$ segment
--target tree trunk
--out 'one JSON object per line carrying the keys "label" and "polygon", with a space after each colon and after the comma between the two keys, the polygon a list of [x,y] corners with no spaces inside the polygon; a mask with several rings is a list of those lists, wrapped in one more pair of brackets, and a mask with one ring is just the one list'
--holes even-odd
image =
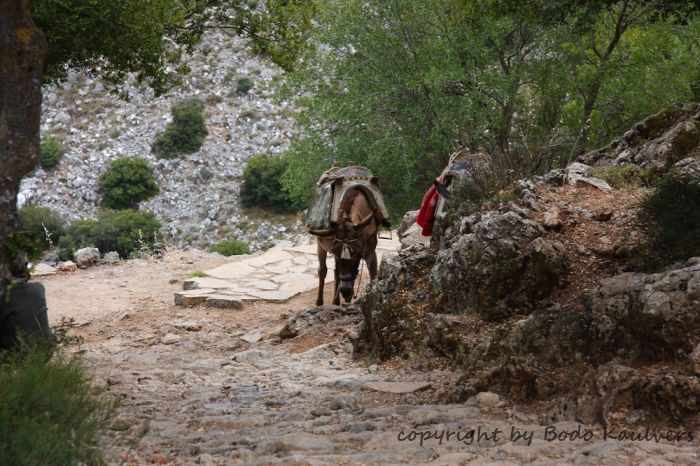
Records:
{"label": "tree trunk", "polygon": [[10,256],[9,244],[12,233],[17,231],[19,226],[16,205],[19,188],[22,177],[32,170],[39,162],[39,142],[41,99],[41,82],[44,62],[47,52],[47,46],[44,36],[37,28],[32,20],[27,0],[1,0],[0,5],[0,300],[4,297],[8,283]]}

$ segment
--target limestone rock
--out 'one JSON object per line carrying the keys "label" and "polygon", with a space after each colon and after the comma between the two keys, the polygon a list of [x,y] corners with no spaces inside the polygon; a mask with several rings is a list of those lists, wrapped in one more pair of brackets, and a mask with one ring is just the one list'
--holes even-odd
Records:
{"label": "limestone rock", "polygon": [[182,340],[182,337],[178,335],[170,333],[168,333],[163,337],[162,342],[164,344],[168,345],[176,343]]}
{"label": "limestone rock", "polygon": [[562,227],[561,213],[561,209],[555,206],[554,205],[544,213],[542,224],[547,228],[552,229],[558,229]]}
{"label": "limestone rock", "polygon": [[686,158],[676,163],[671,169],[671,176],[675,179],[684,183],[700,186],[700,156],[695,158]]}
{"label": "limestone rock", "polygon": [[598,341],[596,351],[615,351],[621,347],[630,350],[638,347],[644,352],[650,355],[659,348],[663,348],[667,351],[680,350],[689,354],[700,341],[700,315],[697,311],[700,307],[700,263],[689,262],[657,274],[624,273],[602,280],[598,288],[588,293],[584,298],[584,303],[592,319],[592,328]]}
{"label": "limestone rock", "polygon": [[35,265],[31,271],[32,276],[38,276],[53,275],[56,273],[56,269],[44,263],[40,263]]}
{"label": "limestone rock", "polygon": [[430,237],[422,235],[422,229],[418,225],[414,223],[399,237],[400,239],[401,249],[405,249],[411,246],[415,245],[428,246],[430,243]]}
{"label": "limestone rock", "polygon": [[212,307],[230,309],[240,309],[242,305],[241,299],[238,297],[229,295],[221,294],[212,294],[205,297],[207,307]]}
{"label": "limestone rock", "polygon": [[417,209],[413,211],[409,211],[405,213],[399,226],[397,230],[397,235],[398,233],[399,238],[403,237],[404,233],[412,226],[414,225],[419,211]]}
{"label": "limestone rock", "polygon": [[579,157],[577,161],[594,166],[618,166],[626,164],[633,164],[643,167],[651,166],[661,169],[690,156],[698,147],[700,143],[700,104],[692,103],[682,107],[666,108],[638,123],[621,137],[614,140],[605,147],[587,153]]}
{"label": "limestone rock", "polygon": [[100,260],[100,254],[99,249],[95,248],[81,248],[83,249],[76,250],[73,255],[75,260],[76,265],[80,268],[85,269],[93,266],[99,264]]}
{"label": "limestone rock", "polygon": [[698,343],[694,350],[689,356],[689,360],[692,367],[693,371],[696,375],[700,375],[700,343]]}
{"label": "limestone rock", "polygon": [[399,394],[412,393],[430,388],[431,384],[428,382],[367,382],[364,387],[374,390],[383,392]]}
{"label": "limestone rock", "polygon": [[174,295],[174,299],[175,305],[182,306],[194,306],[202,304],[206,301],[208,296],[212,294],[216,290],[210,289],[198,289],[194,290],[177,292]]}
{"label": "limestone rock", "polygon": [[119,256],[118,252],[114,251],[110,251],[105,254],[102,259],[102,263],[110,265],[118,264],[121,260],[120,256]]}
{"label": "limestone rock", "polygon": [[72,261],[64,261],[66,262],[61,262],[57,265],[56,269],[62,272],[72,272],[77,271],[78,268],[76,264]]}
{"label": "limestone rock", "polygon": [[495,407],[500,401],[500,397],[498,394],[490,392],[481,392],[476,394],[476,405],[479,407]]}
{"label": "limestone rock", "polygon": [[551,243],[544,240],[536,241],[545,231],[540,225],[511,211],[505,212],[490,211],[479,214],[468,229],[468,234],[456,236],[450,247],[440,250],[431,273],[431,284],[443,294],[442,312],[461,312],[465,310],[479,313],[489,319],[499,319],[517,312],[525,312],[533,307],[550,292],[557,282],[566,265],[563,257],[565,253],[563,245]]}

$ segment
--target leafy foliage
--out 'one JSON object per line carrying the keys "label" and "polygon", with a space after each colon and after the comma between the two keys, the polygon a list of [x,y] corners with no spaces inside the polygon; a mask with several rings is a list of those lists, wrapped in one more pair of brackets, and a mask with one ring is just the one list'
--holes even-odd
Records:
{"label": "leafy foliage", "polygon": [[28,205],[18,210],[20,221],[24,230],[40,241],[43,249],[48,249],[52,244],[57,245],[61,237],[65,234],[66,228],[66,222],[55,212],[48,208],[32,205]]}
{"label": "leafy foliage", "polygon": [[[31,9],[34,20],[47,37],[49,48],[45,74],[46,80],[52,82],[63,80],[71,69],[82,69],[94,75],[101,75],[116,84],[123,82],[128,73],[136,72],[141,80],[147,80],[159,94],[178,81],[181,74],[189,70],[182,56],[192,51],[204,32],[211,27],[224,27],[251,38],[256,51],[266,54],[285,69],[290,69],[306,40],[316,8],[315,0],[269,0],[264,10],[250,7],[248,0],[153,0],[148,2],[146,11],[142,0],[32,0]],[[170,47],[173,41],[179,47]]]}
{"label": "leafy foliage", "polygon": [[92,386],[90,379],[77,356],[69,356],[60,351],[54,354],[38,346],[25,344],[21,352],[0,354],[0,385],[2,392],[0,399],[0,464],[11,465],[84,464],[101,464],[103,460],[99,442],[100,435],[109,426],[117,403]]}
{"label": "leafy foliage", "polygon": [[44,169],[49,169],[58,165],[63,155],[63,150],[58,140],[50,137],[42,141],[40,148],[41,164]]}
{"label": "leafy foliage", "polygon": [[117,251],[122,258],[128,258],[131,253],[147,247],[152,248],[158,242],[157,233],[161,227],[160,223],[151,212],[140,212],[129,209],[118,211],[107,211],[99,214],[97,219],[78,220],[71,223],[66,234],[59,242],[62,258],[71,258],[75,250],[86,247],[96,247],[102,252]]}
{"label": "leafy foliage", "polygon": [[[583,2],[542,0],[465,2],[460,0],[350,0],[326,3],[319,13],[311,42],[325,45],[308,51],[282,91],[284,97],[295,95],[305,111],[297,121],[302,135],[284,156],[290,165],[282,181],[296,208],[304,207],[312,195],[316,179],[335,161],[365,165],[378,175],[391,210],[414,209],[457,145],[475,152],[481,148],[492,155],[498,172],[513,179],[536,174],[567,162],[580,151],[604,144],[637,121],[665,106],[692,99],[692,86],[699,75],[700,17],[681,15],[685,8],[670,2]],[[616,30],[616,18],[626,27]]]}
{"label": "leafy foliage", "polygon": [[644,249],[647,257],[645,259],[646,265],[653,267],[667,264],[671,261],[686,259],[690,257],[700,256],[700,186],[681,182],[669,177],[660,182],[658,186],[642,201],[638,215],[638,224],[648,239]]}
{"label": "leafy foliage", "polygon": [[105,205],[114,209],[123,209],[136,208],[140,202],[157,194],[159,190],[152,172],[146,159],[138,157],[134,158],[125,157],[113,161],[99,179],[98,186],[103,196]]}
{"label": "leafy foliage", "polygon": [[217,244],[210,249],[211,252],[215,252],[226,256],[248,254],[250,253],[250,250],[246,243],[239,240],[232,239],[223,241]]}
{"label": "leafy foliage", "polygon": [[291,207],[289,199],[281,184],[281,178],[287,168],[287,164],[282,158],[262,154],[249,159],[243,173],[243,181],[241,186],[240,197],[242,205],[246,207],[257,207],[278,212],[289,211]]}
{"label": "leafy foliage", "polygon": [[195,99],[191,99],[173,107],[172,112],[173,120],[167,127],[164,133],[157,138],[153,146],[153,150],[157,154],[159,158],[171,159],[183,154],[189,154],[195,152],[201,148],[204,140],[208,133],[203,114],[203,104],[199,101]]}

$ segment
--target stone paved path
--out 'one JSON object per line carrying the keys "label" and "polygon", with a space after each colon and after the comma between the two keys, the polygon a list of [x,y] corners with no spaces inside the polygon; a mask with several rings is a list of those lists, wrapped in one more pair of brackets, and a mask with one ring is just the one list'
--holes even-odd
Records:
{"label": "stone paved path", "polygon": [[[225,263],[217,256],[178,252],[156,261],[136,261],[44,278],[52,315],[78,316],[80,324],[74,331],[86,340],[77,347],[98,384],[122,400],[107,447],[107,464],[124,465],[355,465],[429,464],[444,465],[645,465],[700,464],[699,442],[651,442],[604,440],[600,428],[568,423],[556,424],[557,432],[593,429],[592,440],[549,441],[544,438],[545,428],[536,416],[510,403],[479,395],[465,404],[441,404],[460,373],[427,359],[416,365],[399,359],[381,363],[353,356],[351,340],[355,339],[363,316],[351,306],[314,308],[315,291],[307,291],[283,303],[256,301],[243,304],[237,312],[206,306],[174,307],[171,295],[188,273]],[[511,428],[534,433],[531,441],[510,439]],[[281,330],[295,323],[300,330],[292,337],[280,338]],[[450,439],[423,438],[430,433],[453,432]],[[473,430],[483,433],[481,440],[471,438]]]}
{"label": "stone paved path", "polygon": [[[254,301],[283,302],[303,292],[314,289],[318,286],[316,244],[291,247],[275,247],[259,255],[234,258],[231,262],[203,272],[204,276],[193,278],[184,282],[183,291],[175,293],[175,304],[180,305],[197,305],[205,303],[211,307],[240,308],[242,303]],[[392,239],[380,239],[376,251],[379,262],[385,252],[396,253],[400,247],[396,232],[392,232]],[[333,282],[334,259],[328,257],[327,262],[329,270],[325,283]],[[369,275],[363,261],[362,286],[369,282]]]}
{"label": "stone paved path", "polygon": [[[700,463],[698,443],[643,442],[604,440],[601,429],[568,422],[553,426],[557,433],[592,430],[591,440],[549,440],[537,418],[507,403],[480,402],[478,397],[465,404],[436,404],[433,400],[449,373],[436,369],[423,371],[399,371],[354,360],[345,330],[353,325],[333,327],[319,321],[320,331],[331,338],[313,341],[308,349],[292,340],[279,341],[275,336],[281,320],[265,320],[250,327],[214,314],[202,315],[203,307],[190,307],[166,314],[156,330],[151,326],[126,328],[124,321],[103,327],[110,338],[90,346],[89,358],[112,392],[123,397],[119,417],[125,430],[118,434],[133,439],[110,448],[110,464],[237,465],[490,465],[691,465]],[[523,433],[532,432],[532,439],[510,439],[512,427]],[[249,345],[243,337],[258,332],[264,337]],[[450,438],[434,438],[452,432]],[[233,318],[241,313],[225,312]]]}

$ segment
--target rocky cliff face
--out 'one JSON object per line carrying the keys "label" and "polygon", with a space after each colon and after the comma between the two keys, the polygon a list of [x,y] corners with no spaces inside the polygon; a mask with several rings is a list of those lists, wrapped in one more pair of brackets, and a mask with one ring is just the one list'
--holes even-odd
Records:
{"label": "rocky cliff face", "polygon": [[600,166],[630,165],[640,173],[649,165],[688,183],[696,183],[700,153],[695,135],[700,121],[700,106],[691,105],[666,111],[649,118],[606,148],[585,155],[565,170],[555,170],[541,177],[520,181],[510,188],[517,201],[492,203],[490,208],[464,218],[446,218],[428,248],[416,244],[383,261],[377,282],[372,283],[360,304],[366,319],[358,347],[384,359],[395,355],[410,358],[423,352],[437,352],[465,372],[461,386],[447,397],[452,401],[464,400],[480,391],[495,391],[521,402],[544,401],[547,408],[541,412],[547,422],[570,421],[613,424],[618,421],[648,423],[657,420],[691,423],[700,422],[700,256],[673,264],[656,274],[630,272],[629,258],[642,237],[634,222],[636,205],[647,189],[632,186],[614,187],[590,175],[596,171],[588,163]]}
{"label": "rocky cliff face", "polygon": [[[66,153],[57,169],[46,171],[39,168],[23,181],[19,198],[19,206],[30,203],[51,207],[68,219],[94,217],[101,201],[97,188],[97,180],[110,161],[120,157],[145,156],[153,168],[161,193],[142,204],[141,208],[153,211],[163,224],[164,239],[177,246],[205,246],[227,237],[236,237],[251,243],[254,249],[270,239],[291,235],[302,226],[293,220],[285,225],[268,221],[252,222],[240,212],[238,198],[240,180],[247,158],[262,153],[274,154],[284,151],[292,135],[292,123],[295,110],[288,102],[273,102],[273,84],[281,71],[267,60],[253,55],[245,40],[222,31],[209,32],[188,63],[192,70],[178,86],[162,97],[155,97],[150,89],[133,80],[124,87],[125,99],[112,93],[103,82],[82,74],[72,74],[67,82],[44,89],[42,135],[55,137],[61,141]],[[196,97],[204,102],[209,134],[199,152],[174,160],[158,160],[151,152],[151,145],[170,120],[171,106],[188,97]],[[242,97],[235,92],[238,78],[249,78],[255,84],[250,92]]]}

